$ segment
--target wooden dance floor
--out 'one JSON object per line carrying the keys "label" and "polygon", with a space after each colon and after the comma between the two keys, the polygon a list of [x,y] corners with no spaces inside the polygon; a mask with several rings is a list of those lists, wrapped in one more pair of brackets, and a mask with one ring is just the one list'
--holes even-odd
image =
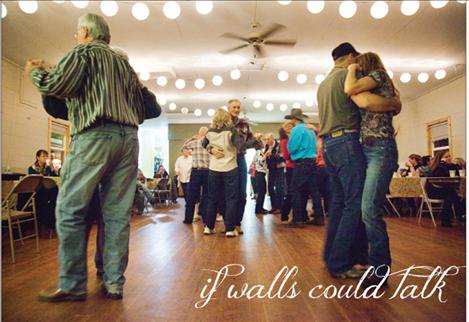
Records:
{"label": "wooden dance floor", "polygon": [[[377,299],[334,298],[330,299],[308,297],[309,290],[318,285],[353,286],[358,282],[332,279],[326,271],[322,258],[325,227],[307,227],[303,229],[290,229],[280,224],[278,215],[254,216],[254,204],[249,201],[244,222],[245,234],[237,238],[229,239],[220,234],[204,236],[201,222],[189,226],[182,224],[183,206],[168,207],[131,219],[130,257],[123,301],[115,301],[102,298],[93,260],[95,232],[91,237],[88,258],[88,297],[85,302],[71,303],[38,303],[36,297],[39,290],[56,286],[58,268],[57,239],[40,239],[40,254],[34,253],[34,241],[27,241],[24,246],[17,245],[16,264],[11,264],[8,242],[4,237],[2,259],[2,321],[252,321],[465,321],[466,273],[462,268],[458,275],[443,278],[445,285],[440,288],[443,304],[438,300],[439,290],[428,298],[389,299],[395,292],[415,283],[420,288],[412,294],[419,295],[427,279],[410,277],[400,285],[403,276],[391,276],[389,286],[383,296]],[[464,266],[466,257],[465,227],[459,226],[450,229],[434,228],[427,218],[419,227],[415,218],[387,218],[393,258],[393,271],[402,270],[412,265],[425,266]],[[238,299],[226,297],[231,284],[239,294],[245,282],[250,287],[261,284],[265,286],[264,296],[279,271],[285,265],[290,268],[298,266],[298,274],[286,281],[283,293],[287,294],[290,287],[295,282],[296,297],[279,299],[276,295],[281,281],[274,285],[273,298],[249,299],[245,296]],[[215,274],[205,269],[219,270],[226,264],[242,264],[247,269],[241,276],[226,278],[205,307],[195,309],[195,303],[201,300],[200,295],[209,278],[215,279]],[[436,283],[436,276],[427,288],[424,295],[430,293]],[[217,229],[221,231],[222,225],[217,222]],[[400,295],[411,293],[409,288]],[[249,293],[256,294],[256,288]]]}

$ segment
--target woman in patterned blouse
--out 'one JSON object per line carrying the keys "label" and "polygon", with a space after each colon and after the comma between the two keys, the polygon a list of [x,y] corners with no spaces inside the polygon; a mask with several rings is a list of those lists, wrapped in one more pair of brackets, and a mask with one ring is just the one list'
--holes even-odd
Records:
{"label": "woman in patterned blouse", "polygon": [[[361,109],[361,123],[360,136],[367,163],[366,176],[362,199],[362,218],[365,225],[370,246],[369,257],[369,264],[375,269],[373,274],[366,279],[366,285],[375,285],[381,281],[391,263],[391,259],[388,234],[382,212],[386,194],[394,172],[397,168],[397,148],[395,140],[395,133],[392,123],[394,111],[390,106],[389,111],[380,113]],[[356,57],[357,64],[349,65],[344,89],[347,94],[351,96],[367,91],[387,98],[399,95],[381,60],[377,54],[371,53],[365,53]]]}

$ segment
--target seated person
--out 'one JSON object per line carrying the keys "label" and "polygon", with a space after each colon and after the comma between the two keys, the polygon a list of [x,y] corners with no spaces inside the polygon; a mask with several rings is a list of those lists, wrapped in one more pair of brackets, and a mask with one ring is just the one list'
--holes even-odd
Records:
{"label": "seated person", "polygon": [[417,171],[419,177],[428,177],[429,175],[429,164],[431,161],[431,157],[428,155],[421,157],[421,164]]}
{"label": "seated person", "polygon": [[159,167],[157,171],[155,172],[154,177],[155,178],[169,178],[169,174],[168,173],[165,169],[163,165],[159,165]]}
{"label": "seated person", "polygon": [[421,161],[421,156],[416,154],[411,154],[408,158],[408,159],[404,164],[400,165],[399,170],[398,170],[401,177],[413,176],[414,177],[418,176],[418,174],[417,170],[420,165]]}
{"label": "seated person", "polygon": [[[429,197],[433,199],[443,199],[444,201],[443,208],[441,212],[441,221],[443,227],[452,227],[451,221],[452,209],[453,206],[458,220],[463,221],[463,210],[460,197],[458,196],[457,189],[453,187],[437,187],[427,182],[426,189]],[[457,170],[457,166],[451,163],[451,157],[450,152],[446,150],[436,152],[433,162],[429,165],[430,177],[449,177],[449,170]]]}
{"label": "seated person", "polygon": [[58,176],[58,173],[52,168],[48,165],[47,166],[47,162],[49,155],[47,151],[41,149],[36,152],[36,159],[34,163],[28,168],[28,174],[40,174],[44,176]]}
{"label": "seated person", "polygon": [[464,159],[459,157],[454,159],[454,164],[458,166],[458,170],[466,170],[466,163]]}

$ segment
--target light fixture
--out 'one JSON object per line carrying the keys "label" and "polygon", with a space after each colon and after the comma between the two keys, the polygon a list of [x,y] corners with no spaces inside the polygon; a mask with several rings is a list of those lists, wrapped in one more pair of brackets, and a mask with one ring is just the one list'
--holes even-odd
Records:
{"label": "light fixture", "polygon": [[295,102],[292,106],[292,107],[297,109],[301,108],[301,104],[299,102]]}
{"label": "light fixture", "polygon": [[448,2],[447,0],[439,0],[437,1],[430,1],[430,4],[433,8],[438,9],[442,8],[446,6]]}
{"label": "light fixture", "polygon": [[163,76],[159,76],[157,79],[157,84],[162,87],[166,86],[167,84],[167,78]]}
{"label": "light fixture", "polygon": [[318,74],[315,78],[316,85],[317,84],[319,85],[325,78],[326,77],[322,74]]}
{"label": "light fixture", "polygon": [[391,79],[394,77],[394,73],[390,70],[387,70],[387,73]]}
{"label": "light fixture", "polygon": [[388,4],[384,1],[375,1],[372,5],[370,9],[370,13],[373,18],[377,19],[381,19],[385,17],[388,14],[389,10]]}
{"label": "light fixture", "polygon": [[176,88],[179,89],[184,89],[186,85],[185,81],[182,79],[177,79],[175,83]]}
{"label": "light fixture", "polygon": [[100,8],[104,15],[109,16],[115,16],[117,13],[119,9],[118,3],[117,2],[112,0],[107,0],[109,1],[101,1]]}
{"label": "light fixture", "polygon": [[78,8],[82,9],[87,7],[89,2],[90,1],[84,0],[79,0],[77,1],[71,1],[72,5],[76,7],[77,8]]}
{"label": "light fixture", "polygon": [[348,19],[354,16],[357,10],[357,6],[354,1],[342,1],[339,8],[339,12],[342,17]]}
{"label": "light fixture", "polygon": [[277,76],[279,80],[283,82],[287,80],[288,80],[289,75],[288,72],[284,71],[280,71]]}
{"label": "light fixture", "polygon": [[303,74],[298,74],[296,78],[296,80],[299,84],[303,84],[307,82],[307,75]]}
{"label": "light fixture", "polygon": [[54,3],[61,4],[65,2],[65,0],[57,0],[53,1]]}
{"label": "light fixture", "polygon": [[212,11],[213,7],[213,1],[196,1],[196,10],[197,10],[199,14],[206,15],[210,13]]}
{"label": "light fixture", "polygon": [[136,2],[132,7],[132,14],[134,18],[140,21],[147,19],[150,13],[148,6],[144,3],[140,2]]}
{"label": "light fixture", "polygon": [[443,69],[439,69],[441,70],[437,70],[434,75],[436,79],[440,80],[445,78],[446,76],[446,71]]}
{"label": "light fixture", "polygon": [[305,103],[307,107],[312,107],[314,104],[314,99],[307,99]]}
{"label": "light fixture", "polygon": [[163,97],[159,97],[161,98],[157,99],[158,103],[163,106],[167,103],[167,100]]}
{"label": "light fixture", "polygon": [[277,2],[282,5],[285,6],[290,4],[291,2],[291,0],[278,0]]}
{"label": "light fixture", "polygon": [[184,114],[188,114],[189,113],[189,109],[186,107],[182,107],[181,109],[181,113]]}
{"label": "light fixture", "polygon": [[194,85],[197,89],[203,89],[205,85],[205,81],[203,79],[199,78],[195,80]]}
{"label": "light fixture", "polygon": [[215,114],[215,110],[211,108],[207,110],[207,115],[211,117]]}
{"label": "light fixture", "polygon": [[169,105],[169,109],[173,111],[177,109],[177,105],[174,103],[170,103]]}
{"label": "light fixture", "polygon": [[6,17],[7,15],[7,9],[6,7],[2,2],[1,7],[2,15],[2,19]]}
{"label": "light fixture", "polygon": [[428,73],[422,72],[423,73],[419,73],[418,77],[418,81],[421,83],[424,83],[428,81],[429,77]]}
{"label": "light fixture", "polygon": [[315,0],[313,1],[307,1],[307,8],[309,12],[313,14],[317,14],[321,12],[324,8],[325,4],[324,1],[320,0]]}
{"label": "light fixture", "polygon": [[141,73],[140,71],[140,78],[142,81],[146,81],[150,79],[150,73],[146,71],[142,71]]}
{"label": "light fixture", "polygon": [[31,14],[35,13],[38,9],[38,2],[36,1],[28,1],[22,0],[18,2],[18,4],[20,8],[24,13]]}
{"label": "light fixture", "polygon": [[254,108],[256,108],[256,109],[261,107],[261,102],[259,100],[255,100],[253,103]]}
{"label": "light fixture", "polygon": [[223,82],[223,78],[221,76],[217,75],[215,75],[214,77],[213,75],[212,81],[213,85],[218,86],[220,86]]}
{"label": "light fixture", "polygon": [[465,4],[466,2],[466,0],[457,0],[457,2],[461,4]]}
{"label": "light fixture", "polygon": [[407,73],[402,73],[400,77],[400,81],[403,83],[408,83],[411,79],[411,74],[406,72]]}
{"label": "light fixture", "polygon": [[221,106],[220,108],[226,111],[228,111],[228,110],[227,106],[223,105],[225,106]]}
{"label": "light fixture", "polygon": [[234,80],[236,80],[240,78],[241,77],[241,73],[239,69],[235,69],[230,72],[230,77]]}
{"label": "light fixture", "polygon": [[280,107],[279,107],[282,112],[285,112],[288,108],[287,104],[281,104]]}
{"label": "light fixture", "polygon": [[266,108],[268,111],[272,111],[274,109],[274,105],[272,103],[268,103],[266,106]]}
{"label": "light fixture", "polygon": [[200,109],[196,109],[194,110],[194,114],[196,117],[200,117],[202,114],[202,110]]}
{"label": "light fixture", "polygon": [[400,9],[402,14],[406,15],[407,16],[411,16],[415,14],[419,9],[419,1],[409,0],[404,0],[406,1],[402,1]]}
{"label": "light fixture", "polygon": [[176,1],[166,1],[163,7],[163,12],[165,16],[169,19],[173,20],[178,18],[181,12],[181,9],[179,5]]}

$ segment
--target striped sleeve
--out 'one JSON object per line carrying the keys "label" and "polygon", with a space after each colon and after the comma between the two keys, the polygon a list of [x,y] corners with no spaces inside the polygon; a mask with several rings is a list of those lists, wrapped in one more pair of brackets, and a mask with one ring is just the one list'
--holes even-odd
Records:
{"label": "striped sleeve", "polygon": [[31,73],[31,78],[34,84],[43,95],[53,95],[61,98],[77,96],[76,95],[82,85],[85,76],[86,60],[80,47],[76,47],[59,62],[54,70],[48,72],[42,69],[34,69]]}

